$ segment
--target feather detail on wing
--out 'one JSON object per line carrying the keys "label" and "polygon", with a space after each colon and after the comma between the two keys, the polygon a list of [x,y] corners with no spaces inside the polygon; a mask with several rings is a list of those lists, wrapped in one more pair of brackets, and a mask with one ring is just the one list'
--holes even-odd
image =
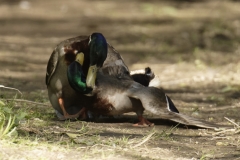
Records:
{"label": "feather detail on wing", "polygon": [[53,74],[54,73],[57,66],[59,54],[58,53],[56,50],[56,48],[51,55],[47,65],[46,77],[45,81],[46,85],[48,85]]}

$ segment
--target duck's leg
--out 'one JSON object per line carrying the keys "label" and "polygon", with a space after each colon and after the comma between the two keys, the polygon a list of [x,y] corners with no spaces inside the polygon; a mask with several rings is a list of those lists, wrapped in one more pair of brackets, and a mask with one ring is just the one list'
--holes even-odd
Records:
{"label": "duck's leg", "polygon": [[153,125],[155,124],[150,122],[141,115],[139,117],[138,115],[139,122],[135,124],[132,125],[135,127],[148,127],[155,126]]}
{"label": "duck's leg", "polygon": [[68,114],[66,110],[65,111],[64,102],[62,98],[59,98],[58,100],[61,110],[62,108],[63,115],[65,119],[75,119],[81,117],[79,118],[83,119],[87,117],[86,114],[86,108],[84,107],[77,113],[72,115]]}

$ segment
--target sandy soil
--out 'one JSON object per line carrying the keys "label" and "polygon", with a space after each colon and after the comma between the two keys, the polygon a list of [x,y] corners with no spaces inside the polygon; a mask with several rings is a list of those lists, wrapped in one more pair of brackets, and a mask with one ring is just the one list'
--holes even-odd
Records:
{"label": "sandy soil", "polygon": [[[215,123],[224,124],[231,124],[223,117],[226,117],[239,124],[240,120],[239,116],[240,78],[239,62],[240,50],[239,46],[240,38],[240,3],[236,1],[224,0],[220,1],[216,0],[203,1],[199,2],[193,1],[174,1],[136,0],[130,1],[120,0],[112,1],[78,0],[27,1],[10,0],[12,1],[0,1],[0,85],[17,88],[24,94],[19,98],[42,103],[49,105],[45,83],[45,74],[47,62],[54,47],[62,40],[80,35],[88,35],[93,32],[102,32],[107,39],[120,53],[131,70],[144,68],[149,65],[161,81],[162,86],[166,92],[173,100],[180,112]],[[17,103],[16,107],[25,108],[30,115],[26,125],[19,125],[19,137],[14,141],[0,140],[0,159],[7,159],[103,159],[240,159],[240,134],[234,132],[234,128],[230,131],[220,132],[183,126],[181,125],[173,129],[177,124],[162,120],[148,115],[149,119],[155,123],[155,128],[134,128],[130,125],[137,120],[134,115],[128,115],[118,119],[103,119],[96,122],[58,122],[51,107],[43,105]],[[0,87],[0,98],[10,98],[17,93]],[[148,140],[143,144],[133,147],[144,140]],[[67,133],[74,133],[74,138],[68,135]],[[79,132],[80,127],[85,128]]]}

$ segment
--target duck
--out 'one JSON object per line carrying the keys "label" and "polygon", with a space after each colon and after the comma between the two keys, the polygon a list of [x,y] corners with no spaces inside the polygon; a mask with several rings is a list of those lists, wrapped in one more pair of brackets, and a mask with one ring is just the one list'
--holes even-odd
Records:
{"label": "duck", "polygon": [[[110,44],[108,44],[103,34],[99,33],[93,33],[89,36],[80,36],[68,39],[63,41],[56,46],[51,55],[48,62],[46,72],[45,82],[47,86],[49,100],[59,120],[74,119],[78,118],[83,119],[88,118],[84,101],[86,99],[88,100],[92,90],[95,86],[96,77],[98,69],[104,65],[108,65],[110,64],[114,66],[117,65],[121,66],[122,71],[119,73],[128,74],[129,76],[129,70],[123,61],[122,57],[116,51]],[[154,74],[152,73],[150,67],[146,73],[142,73],[145,79],[153,79]],[[141,82],[138,78],[136,81]],[[108,61],[105,61],[107,57]]]}
{"label": "duck", "polygon": [[[135,112],[139,121],[132,126],[139,127],[144,127],[153,126],[155,125],[142,116],[145,110],[156,116],[160,118],[169,120],[186,125],[212,129],[217,129],[223,127],[222,125],[215,124],[180,113],[169,96],[159,87],[149,86],[149,81],[154,78],[154,73],[151,72],[150,68],[145,68],[145,74],[141,74],[137,73],[130,74],[128,69],[120,55],[114,48],[109,45],[109,49],[107,57],[102,67],[98,69],[97,73],[95,86],[91,92],[93,95],[86,98],[80,100],[86,107],[86,109],[92,113],[96,118],[100,115],[107,116],[114,116],[119,115],[130,112]],[[77,86],[79,84],[70,77],[76,77],[74,78],[83,81],[86,79],[82,73],[82,63],[76,60],[69,68],[67,73],[69,82],[75,91],[78,92]]]}
{"label": "duck", "polygon": [[[103,34],[99,33],[93,33],[89,36],[80,36],[73,38],[65,40],[56,46],[52,53],[50,57],[47,65],[45,82],[47,86],[49,100],[55,110],[56,114],[60,120],[71,119],[77,118],[80,115],[84,114],[84,109],[81,104],[78,98],[84,98],[86,94],[90,93],[92,89],[95,85],[95,81],[98,68],[102,66],[107,56],[108,48],[107,42]],[[70,64],[76,60],[81,61],[82,63],[82,73],[86,76],[86,80],[81,83],[81,87],[76,94],[76,92],[69,84],[67,77],[67,69]]]}

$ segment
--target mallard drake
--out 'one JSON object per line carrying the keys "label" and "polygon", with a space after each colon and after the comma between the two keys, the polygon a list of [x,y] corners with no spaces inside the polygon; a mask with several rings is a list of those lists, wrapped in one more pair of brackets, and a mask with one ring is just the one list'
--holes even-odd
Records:
{"label": "mallard drake", "polygon": [[[220,126],[205,121],[181,114],[175,106],[171,99],[166,95],[162,89],[154,87],[147,87],[143,85],[147,83],[140,84],[139,82],[134,81],[134,78],[141,81],[142,77],[139,75],[130,75],[128,69],[119,55],[117,51],[110,46],[109,53],[114,50],[114,54],[108,54],[108,55],[102,67],[98,70],[97,74],[96,83],[96,87],[92,91],[92,96],[81,100],[82,104],[84,104],[91,113],[96,116],[103,115],[109,116],[120,115],[124,113],[130,112],[134,112],[137,114],[139,121],[138,123],[134,124],[134,126],[151,126],[155,125],[143,117],[143,111],[146,110],[151,113],[158,116],[163,119],[171,120],[179,123],[201,127],[206,128],[212,128],[214,129],[220,127]],[[79,75],[77,79],[84,79],[82,72],[82,67],[80,62],[75,61],[68,71],[68,77]],[[148,73],[149,69],[147,67],[144,73]],[[73,83],[71,78],[69,78],[69,84]],[[76,83],[70,86],[75,86],[78,84]]]}
{"label": "mallard drake", "polygon": [[[120,65],[124,71],[120,71],[120,73],[129,74],[128,68],[124,63],[120,55],[115,51],[113,47],[109,45],[104,37],[101,33],[94,33],[89,36],[80,36],[73,38],[68,39],[62,42],[56,47],[51,55],[47,65],[46,80],[46,84],[47,86],[49,99],[57,115],[60,120],[71,119],[81,117],[85,118],[86,114],[84,104],[84,99],[90,99],[86,95],[91,93],[92,88],[94,88],[95,84],[96,75],[98,68],[102,66],[103,64]],[[148,69],[148,75],[149,79],[152,79],[151,75],[151,70]],[[108,61],[104,62],[104,61],[108,56]],[[114,63],[110,62],[113,61]]]}
{"label": "mallard drake", "polygon": [[[86,113],[85,108],[95,115],[108,115],[106,116],[119,115],[128,112],[134,112],[138,115],[139,122],[133,125],[136,126],[152,126],[153,124],[143,117],[143,111],[146,110],[164,119],[167,119],[188,125],[198,126],[205,128],[216,128],[219,126],[214,124],[181,114],[175,106],[170,98],[161,89],[153,87],[147,87],[135,81],[133,76],[130,75],[128,67],[125,64],[119,53],[110,45],[108,43],[105,49],[105,38],[95,39],[91,47],[91,42],[95,36],[104,37],[100,34],[93,34],[89,36],[82,36],[65,40],[56,47],[51,56],[48,63],[46,78],[46,83],[48,87],[48,93],[50,101],[56,111],[56,113],[60,119],[84,117]],[[98,58],[95,58],[95,63],[90,63],[91,61],[93,50],[99,54],[98,49],[104,51],[103,58],[100,58],[98,63]],[[97,65],[89,71],[94,73],[89,84],[88,82],[88,72],[90,64],[93,65]],[[106,52],[107,47],[107,56],[105,60],[104,59]],[[92,96],[85,96],[90,92]]]}
{"label": "mallard drake", "polygon": [[[83,113],[82,108],[82,103],[77,100],[84,95],[81,94],[86,94],[91,92],[91,90],[95,85],[95,81],[98,68],[102,66],[107,56],[107,52],[108,46],[105,37],[100,33],[94,33],[89,36],[81,36],[74,38],[69,39],[62,42],[55,48],[48,62],[46,76],[46,84],[47,86],[49,99],[59,118],[61,119],[76,118]],[[79,89],[77,94],[69,85],[67,77],[67,69],[70,64],[76,60],[82,62],[82,74],[86,75],[86,80],[81,83],[81,87]]]}

